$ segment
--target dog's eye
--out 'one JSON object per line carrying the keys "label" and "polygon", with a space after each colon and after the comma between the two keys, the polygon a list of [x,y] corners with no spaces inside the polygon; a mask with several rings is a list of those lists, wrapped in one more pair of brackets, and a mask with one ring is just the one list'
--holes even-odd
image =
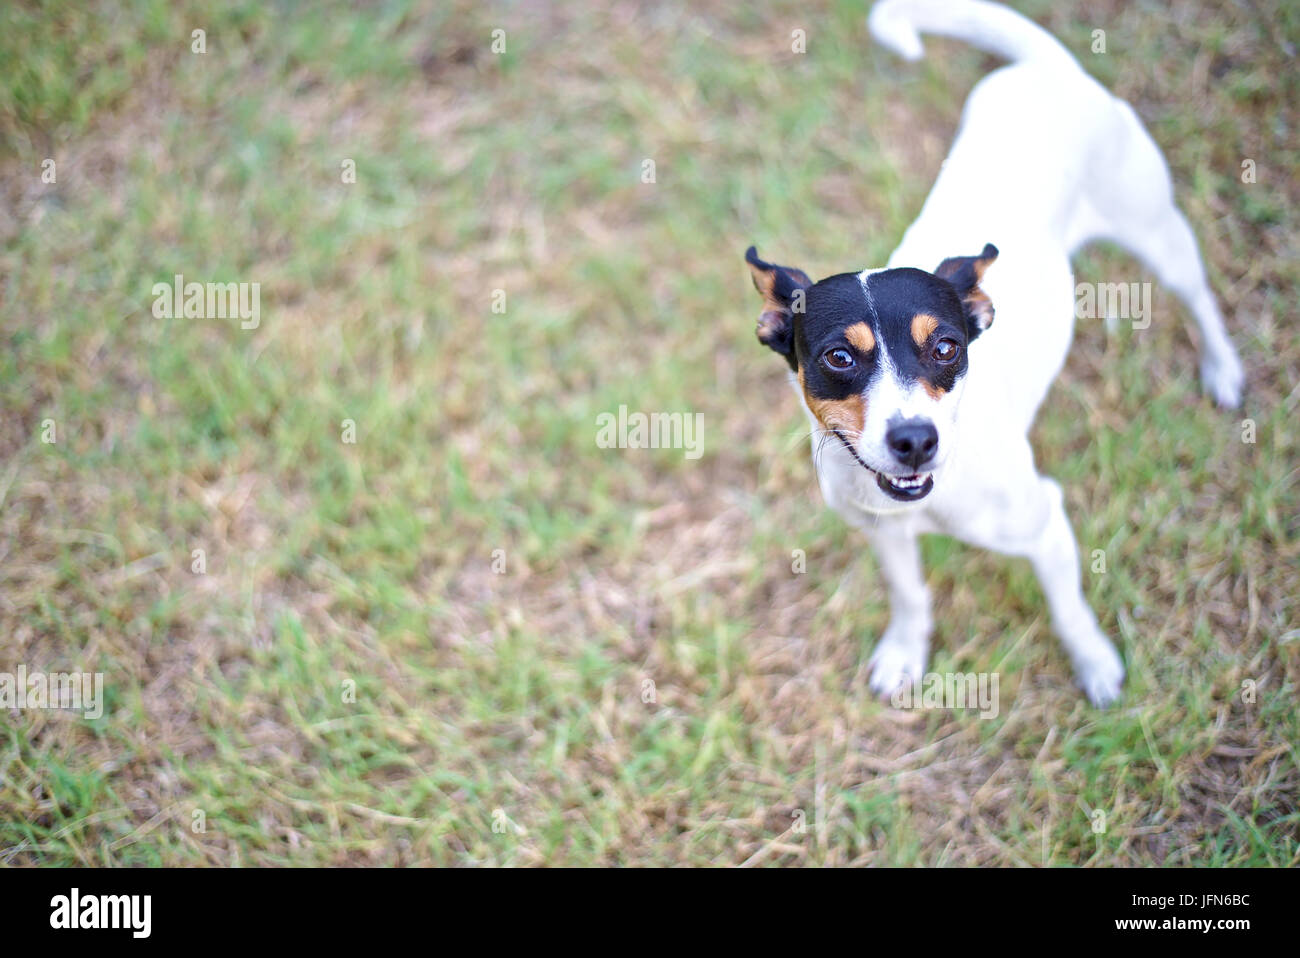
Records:
{"label": "dog's eye", "polygon": [[938,341],[933,348],[932,353],[934,360],[940,363],[949,363],[956,359],[959,350],[959,346],[954,340],[945,338]]}
{"label": "dog's eye", "polygon": [[855,360],[851,353],[847,350],[840,348],[828,350],[822,357],[824,363],[833,369],[838,370],[846,370],[852,368],[855,364]]}

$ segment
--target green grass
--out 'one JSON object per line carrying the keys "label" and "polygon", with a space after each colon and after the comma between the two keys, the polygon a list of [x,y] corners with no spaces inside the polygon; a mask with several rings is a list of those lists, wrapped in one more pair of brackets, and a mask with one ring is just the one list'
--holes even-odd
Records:
{"label": "green grass", "polygon": [[[935,669],[1000,673],[1001,713],[897,712],[867,695],[862,669],[888,614],[876,571],[859,537],[822,506],[783,365],[753,340],[756,303],[741,257],[747,244],[821,275],[883,262],[920,206],[951,140],[966,91],[993,62],[958,44],[932,40],[924,63],[903,66],[868,40],[864,6],[673,4],[642,8],[390,3],[312,7],[146,3],[6,7],[0,32],[0,337],[0,669],[104,671],[109,712],[97,722],[46,711],[6,712],[0,736],[0,864],[792,864],[1300,865],[1300,760],[1296,413],[1300,336],[1295,327],[1298,81],[1285,45],[1300,38],[1295,10],[1109,3],[1082,13],[1037,0],[1023,6],[1141,115],[1166,153],[1249,375],[1245,410],[1225,414],[1199,395],[1188,316],[1160,289],[1150,330],[1085,322],[1033,435],[1042,469],[1062,481],[1083,556],[1105,550],[1105,574],[1084,573],[1087,596],[1130,665],[1123,702],[1099,713],[1076,692],[1029,567],[935,538],[923,545],[936,605]],[[261,283],[262,324],[153,317],[151,287],[180,271],[188,280]],[[598,448],[595,417],[618,408],[703,414],[703,455]],[[1075,263],[1079,280],[1154,281],[1117,249],[1093,247]],[[1092,29],[1107,29],[1108,54],[1089,53]],[[794,28],[808,31],[807,54],[789,52]],[[192,29],[206,29],[207,53],[190,52]],[[1257,160],[1258,183],[1240,182],[1245,157]]]}

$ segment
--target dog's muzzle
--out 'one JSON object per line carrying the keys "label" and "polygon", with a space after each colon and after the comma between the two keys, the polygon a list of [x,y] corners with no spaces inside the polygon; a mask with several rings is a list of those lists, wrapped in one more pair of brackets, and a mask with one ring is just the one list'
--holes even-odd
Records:
{"label": "dog's muzzle", "polygon": [[905,476],[889,476],[867,465],[858,454],[849,441],[839,430],[832,430],[853,458],[862,468],[875,475],[878,487],[887,495],[898,501],[911,502],[918,501],[924,498],[932,491],[934,484],[933,474],[928,473]]}

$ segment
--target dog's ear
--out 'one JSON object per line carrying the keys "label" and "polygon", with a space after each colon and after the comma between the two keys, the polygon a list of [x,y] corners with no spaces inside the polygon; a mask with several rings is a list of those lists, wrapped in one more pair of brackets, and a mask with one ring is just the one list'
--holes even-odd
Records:
{"label": "dog's ear", "polygon": [[761,342],[785,357],[793,370],[797,368],[793,339],[793,314],[804,310],[804,293],[813,283],[806,273],[798,269],[770,264],[759,259],[755,246],[750,246],[744,257],[750,268],[755,287],[763,298],[763,304],[757,327],[757,336]]}
{"label": "dog's ear", "polygon": [[956,290],[963,304],[966,314],[969,340],[973,340],[991,325],[994,317],[994,306],[979,285],[987,269],[999,255],[997,248],[991,244],[986,244],[981,254],[977,256],[956,257],[945,259],[935,271],[935,275],[948,281]]}

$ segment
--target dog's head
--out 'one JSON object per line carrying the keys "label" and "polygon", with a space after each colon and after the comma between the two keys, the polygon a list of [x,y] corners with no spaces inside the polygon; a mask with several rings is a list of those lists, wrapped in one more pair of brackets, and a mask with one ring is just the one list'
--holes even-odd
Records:
{"label": "dog's head", "polygon": [[967,346],[993,322],[993,305],[979,287],[985,271],[999,254],[991,243],[979,255],[945,259],[933,273],[911,267],[835,275],[814,283],[803,271],[763,262],[752,246],[745,255],[763,303],[757,330],[760,341],[782,355],[795,373],[808,408],[823,430],[826,441],[842,443],[862,467],[875,474],[879,490],[892,501],[915,502],[928,495],[952,445],[957,411],[968,366]]}

